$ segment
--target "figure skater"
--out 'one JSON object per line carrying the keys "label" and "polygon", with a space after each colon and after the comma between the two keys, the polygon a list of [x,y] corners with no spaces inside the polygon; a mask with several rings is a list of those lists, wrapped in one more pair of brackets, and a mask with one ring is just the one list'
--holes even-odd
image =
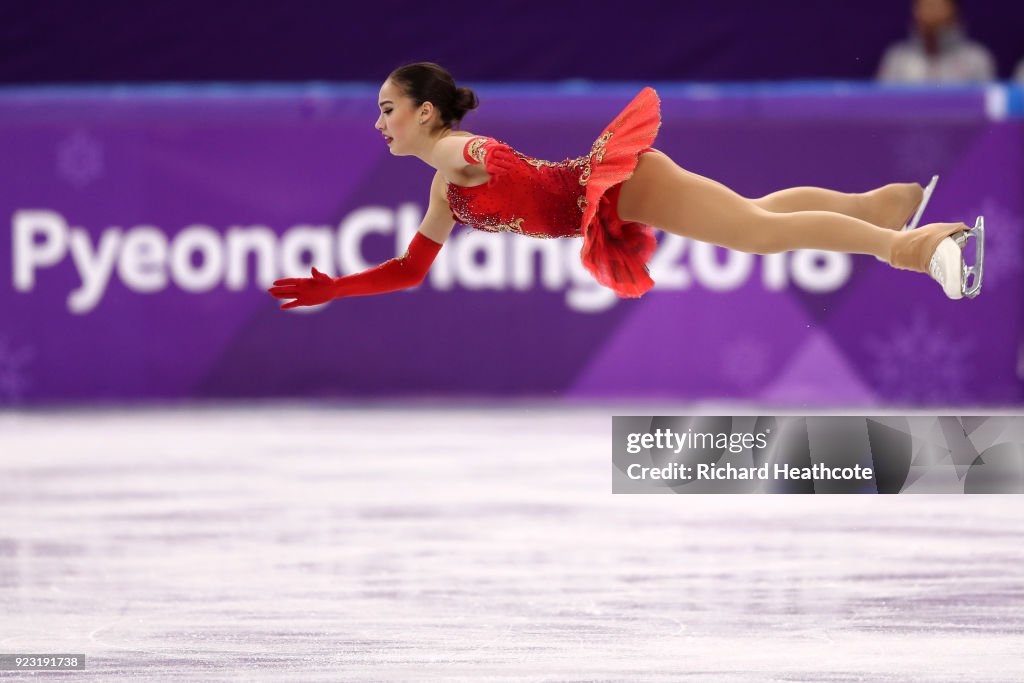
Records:
{"label": "figure skater", "polygon": [[[471,89],[457,86],[448,71],[433,63],[417,63],[400,67],[390,74],[379,91],[380,115],[375,125],[394,156],[415,156],[435,169],[428,208],[418,231],[403,254],[364,272],[333,278],[312,267],[312,277],[280,279],[267,291],[278,299],[290,299],[281,309],[321,304],[335,298],[383,293],[419,285],[457,222],[489,232],[505,231],[538,238],[582,237],[581,261],[598,282],[625,297],[640,297],[654,285],[646,266],[657,244],[652,227],[740,251],[766,254],[797,249],[814,249],[873,255],[895,267],[930,274],[950,298],[973,297],[980,291],[983,236],[982,219],[972,230],[962,223],[934,223],[913,230],[935,185],[925,190],[916,183],[890,184],[859,195],[809,187],[785,189],[757,199],[746,199],[725,186],[684,169],[653,146],[660,124],[660,102],[654,90],[646,86],[603,132],[586,155],[556,163],[525,156],[500,140],[455,129],[466,113],[479,105]],[[965,265],[961,251],[969,235],[976,237],[977,259],[974,267]]]}

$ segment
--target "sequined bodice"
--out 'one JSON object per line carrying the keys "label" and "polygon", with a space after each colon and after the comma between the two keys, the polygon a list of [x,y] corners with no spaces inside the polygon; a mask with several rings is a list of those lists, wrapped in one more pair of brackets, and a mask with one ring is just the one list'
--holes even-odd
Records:
{"label": "sequined bodice", "polygon": [[454,220],[471,227],[492,232],[508,231],[533,237],[548,238],[580,236],[581,218],[586,203],[585,186],[590,173],[590,155],[555,163],[537,159],[512,150],[521,163],[516,166],[515,171],[502,176],[495,184],[466,187],[448,183],[447,196]]}

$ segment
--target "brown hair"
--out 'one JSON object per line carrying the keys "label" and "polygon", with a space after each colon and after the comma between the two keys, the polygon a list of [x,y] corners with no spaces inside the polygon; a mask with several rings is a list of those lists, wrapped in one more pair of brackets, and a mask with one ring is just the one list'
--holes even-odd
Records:
{"label": "brown hair", "polygon": [[477,96],[469,87],[457,87],[453,78],[447,70],[437,64],[430,62],[420,62],[398,67],[387,77],[402,89],[406,95],[412,99],[418,107],[429,100],[439,112],[443,127],[450,128],[455,123],[460,122],[467,112],[478,107],[479,103]]}

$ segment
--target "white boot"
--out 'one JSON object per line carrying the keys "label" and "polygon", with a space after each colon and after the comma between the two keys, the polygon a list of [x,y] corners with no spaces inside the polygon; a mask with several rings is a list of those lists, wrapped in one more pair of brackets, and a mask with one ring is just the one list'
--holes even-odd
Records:
{"label": "white boot", "polygon": [[939,243],[930,260],[928,270],[929,274],[941,285],[947,297],[954,300],[962,298],[963,294],[961,286],[962,260],[961,251],[952,237],[946,237]]}
{"label": "white boot", "polygon": [[[928,271],[932,278],[941,284],[947,297],[956,300],[964,297],[973,298],[980,293],[983,271],[984,247],[984,217],[978,217],[974,228],[945,238],[938,244],[929,262]],[[975,265],[967,266],[963,258],[963,250],[968,238],[973,236],[976,240],[975,251]]]}

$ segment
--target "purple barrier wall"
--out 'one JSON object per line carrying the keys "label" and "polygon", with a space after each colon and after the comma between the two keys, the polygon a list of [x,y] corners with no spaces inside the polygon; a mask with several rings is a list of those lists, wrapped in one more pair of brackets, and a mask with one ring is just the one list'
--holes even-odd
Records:
{"label": "purple barrier wall", "polygon": [[[0,97],[0,153],[5,160],[0,205],[10,228],[0,250],[0,401],[29,403],[210,397],[533,396],[575,399],[641,397],[742,400],[801,406],[848,405],[1018,404],[1023,392],[1017,365],[1021,334],[1022,128],[1017,120],[993,120],[1000,94],[982,90],[927,91],[719,89],[661,86],[664,122],[656,145],[683,165],[754,197],[790,185],[819,185],[849,191],[943,174],[925,219],[972,221],[985,213],[989,234],[984,294],[974,301],[949,302],[926,276],[890,269],[872,258],[810,251],[757,257],[663,235],[651,269],[658,287],[640,300],[621,300],[595,283],[579,264],[578,240],[539,240],[456,229],[423,285],[413,291],[335,301],[322,308],[283,312],[263,290],[277,277],[308,274],[310,262],[332,274],[354,272],[403,252],[423,213],[432,170],[413,158],[392,158],[375,129],[377,87],[347,88],[9,91]],[[640,87],[615,86],[593,90],[481,88],[482,109],[468,117],[464,128],[506,139],[526,154],[556,160],[581,154]]]}

